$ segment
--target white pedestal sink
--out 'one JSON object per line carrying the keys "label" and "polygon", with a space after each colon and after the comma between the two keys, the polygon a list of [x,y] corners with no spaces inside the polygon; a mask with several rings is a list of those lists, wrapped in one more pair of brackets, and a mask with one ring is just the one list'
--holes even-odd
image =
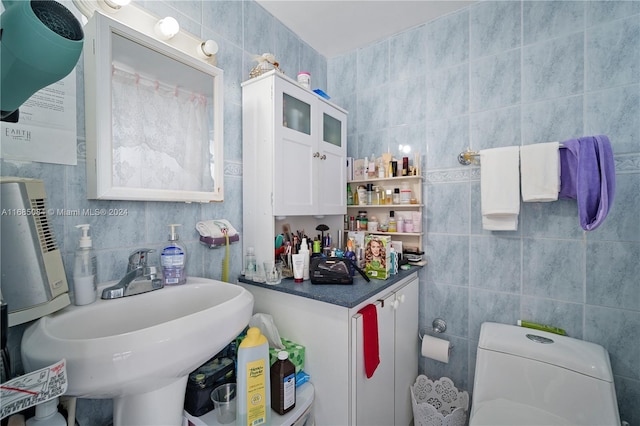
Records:
{"label": "white pedestal sink", "polygon": [[[252,314],[253,296],[241,286],[203,278],[190,277],[184,285],[167,287],[147,293],[111,300],[98,299],[94,304],[83,306],[70,306],[56,313],[43,317],[25,331],[22,342],[22,359],[26,370],[32,371],[49,365],[63,358],[67,360],[68,389],[66,395],[87,398],[106,398],[114,400],[114,426],[148,425],[153,426],[181,426],[185,390],[188,374],[222,349],[246,327]],[[99,290],[116,282],[101,285]]]}

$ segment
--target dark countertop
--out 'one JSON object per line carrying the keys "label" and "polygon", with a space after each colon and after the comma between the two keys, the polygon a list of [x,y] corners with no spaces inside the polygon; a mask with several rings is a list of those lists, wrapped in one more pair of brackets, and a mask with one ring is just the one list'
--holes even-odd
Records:
{"label": "dark countertop", "polygon": [[312,284],[310,280],[306,280],[301,283],[295,283],[293,278],[283,279],[280,284],[275,285],[271,285],[246,279],[241,275],[237,281],[247,284],[287,293],[349,308],[354,307],[383,290],[395,284],[410,275],[420,270],[422,266],[412,266],[409,270],[401,270],[397,275],[392,275],[389,279],[385,280],[372,279],[368,282],[358,274],[354,277],[353,284],[349,285],[327,284]]}

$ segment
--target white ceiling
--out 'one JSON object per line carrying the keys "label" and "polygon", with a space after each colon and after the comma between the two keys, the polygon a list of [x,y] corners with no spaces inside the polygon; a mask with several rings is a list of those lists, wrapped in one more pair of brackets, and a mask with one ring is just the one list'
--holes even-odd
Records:
{"label": "white ceiling", "polygon": [[474,1],[442,0],[351,0],[347,1],[329,0],[257,0],[257,2],[318,52],[328,58],[336,56],[385,38],[391,35],[467,6]]}

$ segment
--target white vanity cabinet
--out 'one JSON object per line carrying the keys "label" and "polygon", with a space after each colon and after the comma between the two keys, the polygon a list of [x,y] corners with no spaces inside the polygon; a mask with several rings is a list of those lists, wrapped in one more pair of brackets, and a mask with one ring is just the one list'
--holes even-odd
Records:
{"label": "white vanity cabinet", "polygon": [[275,69],[243,83],[243,147],[244,187],[256,186],[255,190],[272,194],[272,212],[274,216],[339,215],[346,214],[346,112],[298,84]]}
{"label": "white vanity cabinet", "polygon": [[[272,316],[281,336],[305,346],[305,370],[309,375],[315,389],[315,420],[317,425],[410,425],[412,418],[410,388],[418,374],[419,339],[418,332],[418,272],[411,272],[390,286],[373,293],[364,300],[351,307],[334,304],[266,287],[239,282],[254,295],[254,312],[267,313]],[[377,310],[380,363],[371,378],[366,378],[363,351],[363,317],[358,311],[368,304],[376,304]],[[383,283],[373,279],[371,283],[354,283],[353,286],[375,286]],[[348,292],[347,285],[335,292]],[[302,286],[312,286],[306,282]]]}

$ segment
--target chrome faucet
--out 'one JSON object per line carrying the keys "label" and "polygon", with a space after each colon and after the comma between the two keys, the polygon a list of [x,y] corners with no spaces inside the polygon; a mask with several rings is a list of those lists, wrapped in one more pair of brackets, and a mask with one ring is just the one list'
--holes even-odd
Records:
{"label": "chrome faucet", "polygon": [[126,275],[116,284],[103,290],[101,297],[103,299],[112,299],[135,295],[163,288],[163,284],[162,279],[158,277],[158,267],[154,266],[149,266],[147,263],[148,254],[156,250],[146,248],[142,248],[136,250],[130,254]]}

